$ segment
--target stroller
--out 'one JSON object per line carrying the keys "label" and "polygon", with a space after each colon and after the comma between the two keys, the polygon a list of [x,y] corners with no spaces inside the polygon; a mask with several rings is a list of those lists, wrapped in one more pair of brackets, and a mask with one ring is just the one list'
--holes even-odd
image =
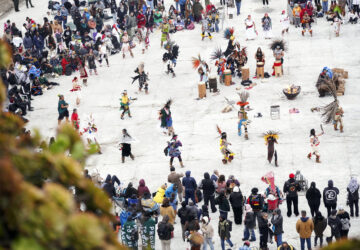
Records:
{"label": "stroller", "polygon": [[50,0],[48,3],[48,8],[51,12],[52,15],[55,15],[56,14],[59,9],[60,11],[61,6],[59,2]]}

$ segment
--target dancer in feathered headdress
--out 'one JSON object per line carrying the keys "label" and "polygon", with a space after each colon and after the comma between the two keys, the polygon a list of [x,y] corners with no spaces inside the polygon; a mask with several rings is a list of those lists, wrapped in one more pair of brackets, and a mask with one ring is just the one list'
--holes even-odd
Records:
{"label": "dancer in feathered headdress", "polygon": [[244,126],[245,135],[245,139],[248,139],[248,133],[247,129],[248,119],[247,113],[245,110],[245,106],[249,104],[247,101],[249,97],[249,93],[244,91],[245,92],[238,93],[240,98],[240,101],[236,104],[240,106],[240,110],[238,113],[238,119],[239,117],[238,126],[238,135],[241,136],[241,127]]}
{"label": "dancer in feathered headdress", "polygon": [[[274,69],[274,65],[275,66],[279,66],[277,65],[276,65],[276,61],[281,61],[281,67],[283,72],[283,66],[284,58],[283,60],[284,55],[284,51],[288,50],[287,49],[286,44],[283,40],[274,40],[270,45],[270,49],[273,50],[273,55],[275,58],[275,60],[273,68]],[[275,70],[273,72],[272,76],[273,75],[275,75]]]}
{"label": "dancer in feathered headdress", "polygon": [[231,54],[232,54],[236,46],[234,33],[234,29],[232,28],[227,28],[224,32],[224,38],[228,39],[228,45],[226,51],[224,52],[224,56],[227,57]]}
{"label": "dancer in feathered headdress", "polygon": [[223,155],[223,161],[222,159],[223,164],[226,164],[228,161],[229,163],[233,160],[234,156],[234,153],[228,149],[228,145],[230,145],[232,144],[227,141],[227,136],[226,132],[222,132],[219,126],[217,124],[217,130],[220,135],[220,150]]}
{"label": "dancer in feathered headdress", "polygon": [[172,124],[172,118],[171,114],[170,107],[172,103],[172,99],[169,99],[159,113],[159,118],[161,121],[161,127],[163,131],[164,134],[173,135],[174,135],[174,130]]}
{"label": "dancer in feathered headdress", "polygon": [[226,61],[223,55],[221,48],[216,48],[211,55],[211,60],[217,60],[215,61],[215,65],[217,68],[217,73],[219,76],[219,80],[221,84],[224,80],[224,73]]}
{"label": "dancer in feathered headdress", "polygon": [[343,128],[342,117],[344,113],[343,109],[342,108],[339,104],[337,97],[335,84],[331,83],[328,87],[331,94],[334,98],[334,101],[323,107],[322,106],[323,113],[322,111],[322,116],[324,119],[324,123],[328,124],[328,123],[332,122],[334,126],[334,130],[338,130],[338,123],[340,123],[340,130],[341,134],[343,132]]}
{"label": "dancer in feathered headdress", "polygon": [[201,36],[203,41],[205,37],[205,33],[208,33],[208,37],[211,41],[212,38],[211,31],[213,28],[213,24],[207,15],[205,13],[204,17],[201,22],[202,22],[202,31]]}
{"label": "dancer in feathered headdress", "polygon": [[277,152],[274,147],[275,142],[276,144],[278,143],[277,141],[279,137],[278,134],[280,134],[276,131],[275,131],[270,130],[265,133],[264,134],[265,145],[269,146],[268,147],[268,154],[267,158],[270,164],[271,164],[273,156],[274,156],[275,160],[275,166],[278,166],[277,157]]}
{"label": "dancer in feathered headdress", "polygon": [[139,91],[140,93],[143,87],[144,87],[146,95],[147,93],[148,95],[148,84],[147,80],[149,80],[148,76],[149,75],[145,73],[144,67],[144,63],[142,62],[141,62],[134,72],[137,74],[135,77],[132,77],[133,81],[132,80],[132,84],[137,80],[139,80]]}
{"label": "dancer in feathered headdress", "polygon": [[168,74],[170,73],[175,77],[174,67],[176,67],[176,62],[179,52],[179,46],[175,44],[176,43],[172,41],[168,41],[164,46],[164,48],[168,51],[163,54],[163,62],[166,63],[166,73]]}
{"label": "dancer in feathered headdress", "polygon": [[200,82],[204,82],[206,85],[207,87],[208,81],[208,77],[209,67],[207,63],[201,58],[200,54],[199,53],[198,57],[192,57],[192,64],[194,69],[197,70],[198,73],[200,77]]}

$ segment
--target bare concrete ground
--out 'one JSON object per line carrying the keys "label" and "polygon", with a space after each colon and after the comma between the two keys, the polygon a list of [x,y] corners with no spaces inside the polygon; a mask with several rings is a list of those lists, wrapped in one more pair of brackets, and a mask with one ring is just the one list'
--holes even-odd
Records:
{"label": "bare concrete ground", "polygon": [[[14,8],[14,5],[12,0],[0,0],[0,17],[2,17],[7,14],[10,10]],[[19,8],[23,6],[22,5],[24,2],[24,0],[19,0]]]}

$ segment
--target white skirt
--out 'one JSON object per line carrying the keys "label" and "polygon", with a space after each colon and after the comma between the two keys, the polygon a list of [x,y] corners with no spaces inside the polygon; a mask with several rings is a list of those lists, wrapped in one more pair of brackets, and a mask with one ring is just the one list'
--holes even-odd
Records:
{"label": "white skirt", "polygon": [[273,37],[272,30],[271,29],[267,31],[264,30],[264,34],[263,35],[265,39],[268,39]]}
{"label": "white skirt", "polygon": [[253,27],[246,29],[246,33],[245,36],[246,34],[246,39],[249,40],[255,39],[257,36],[256,32],[255,31],[254,27]]}

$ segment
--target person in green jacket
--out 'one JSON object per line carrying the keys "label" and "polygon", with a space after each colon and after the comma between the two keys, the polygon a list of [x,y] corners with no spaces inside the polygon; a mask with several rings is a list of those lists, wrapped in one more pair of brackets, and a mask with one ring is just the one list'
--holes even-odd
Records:
{"label": "person in green jacket", "polygon": [[142,222],[141,232],[142,244],[142,248],[148,250],[155,250],[155,234],[156,222],[149,212],[145,212],[141,220]]}
{"label": "person in green jacket", "polygon": [[220,215],[219,220],[218,228],[218,232],[221,242],[221,246],[222,250],[225,250],[225,240],[232,248],[233,246],[233,244],[230,239],[231,235],[230,234],[231,228],[230,221],[227,220],[224,215]]}
{"label": "person in green jacket", "polygon": [[161,30],[162,34],[161,39],[161,47],[162,47],[164,42],[169,40],[170,25],[169,24],[166,17],[164,17],[163,20],[163,22],[161,26]]}
{"label": "person in green jacket", "polygon": [[220,215],[224,217],[224,219],[227,219],[228,212],[230,211],[230,207],[229,202],[226,197],[224,191],[222,191],[219,196],[215,199],[215,204],[219,205],[219,207]]}
{"label": "person in green jacket", "polygon": [[68,110],[69,104],[65,102],[64,97],[63,95],[59,95],[58,110],[59,115],[58,120],[58,125],[60,125],[61,121],[65,118],[66,118],[66,122],[69,122],[69,114]]}
{"label": "person in green jacket", "polygon": [[134,212],[133,214],[128,217],[126,222],[124,224],[121,229],[121,233],[122,243],[129,249],[133,250],[137,250],[138,248],[138,228],[135,222],[135,220],[137,216],[138,215]]}

